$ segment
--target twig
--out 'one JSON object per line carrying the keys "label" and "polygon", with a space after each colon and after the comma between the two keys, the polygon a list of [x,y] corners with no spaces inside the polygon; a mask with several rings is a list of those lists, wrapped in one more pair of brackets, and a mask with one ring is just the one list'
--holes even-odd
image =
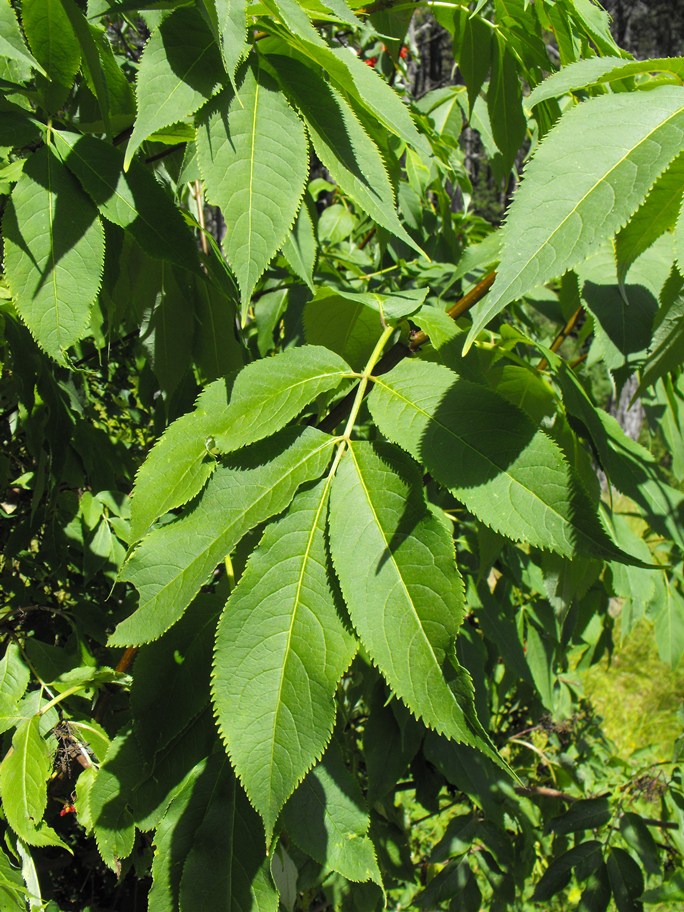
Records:
{"label": "twig", "polygon": [[[485,296],[493,284],[497,273],[493,271],[488,274],[479,282],[465,295],[450,308],[446,312],[452,319],[457,320],[462,316]],[[422,331],[417,333],[412,337],[409,350],[414,351],[424,344],[429,341],[429,336]]]}
{"label": "twig", "polygon": [[[558,351],[563,343],[573,331],[583,311],[581,305],[572,315],[563,327],[558,333],[551,344],[550,349],[554,353]],[[547,369],[549,365],[546,358],[542,358],[537,366],[540,371]]]}

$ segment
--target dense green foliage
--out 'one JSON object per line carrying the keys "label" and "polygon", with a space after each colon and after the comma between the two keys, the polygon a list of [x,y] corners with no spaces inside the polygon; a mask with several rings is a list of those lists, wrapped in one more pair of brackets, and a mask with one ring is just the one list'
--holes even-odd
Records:
{"label": "dense green foliage", "polygon": [[[582,693],[581,673],[611,653],[617,612],[623,636],[644,619],[652,624],[661,660],[675,669],[684,651],[684,323],[684,58],[634,60],[613,42],[606,13],[592,0],[356,4],[337,0],[164,0],[0,0],[0,182],[3,252],[0,300],[3,519],[0,697],[2,727],[0,893],[1,910],[207,912],[341,909],[566,910],[629,912],[684,900],[684,790],[678,741],[667,760],[619,758]],[[413,98],[420,32],[433,16],[450,38],[459,79]],[[473,187],[466,148],[474,136],[483,151],[479,166],[490,189],[516,189],[503,227],[486,221],[482,182]],[[643,401],[648,423],[636,442],[607,409],[609,397]]]}

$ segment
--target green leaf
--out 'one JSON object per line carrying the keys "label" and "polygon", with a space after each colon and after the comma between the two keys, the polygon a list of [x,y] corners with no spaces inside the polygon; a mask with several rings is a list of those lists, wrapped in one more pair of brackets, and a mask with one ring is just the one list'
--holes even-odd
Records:
{"label": "green leaf", "polygon": [[191,115],[221,88],[223,67],[218,47],[208,26],[198,10],[193,7],[184,7],[171,12],[152,35],[141,57],[136,84],[138,115],[126,150],[124,168],[128,167],[137,149],[150,135]]}
{"label": "green leaf", "polygon": [[679,155],[656,182],[646,199],[628,223],[617,235],[615,241],[615,254],[617,262],[619,283],[623,283],[631,265],[665,232],[673,228],[677,220],[683,197],[684,179],[684,155]]}
{"label": "green leaf", "polygon": [[5,718],[16,715],[18,703],[26,691],[30,680],[30,672],[22,657],[17,643],[11,641],[7,646],[5,653],[0,661],[0,724],[2,730],[6,730],[3,724]]}
{"label": "green leaf", "polygon": [[419,469],[392,449],[376,449],[371,443],[351,442],[341,462],[333,484],[329,521],[331,554],[348,610],[362,643],[396,695],[429,726],[453,739],[478,747],[495,760],[497,756],[474,713],[472,681],[466,671],[455,662],[454,643],[464,613],[462,580],[456,567],[453,540],[449,528],[425,505]]}
{"label": "green leaf", "polygon": [[684,280],[675,269],[661,292],[661,308],[656,316],[654,330],[649,344],[650,352],[641,374],[637,395],[670,373],[674,373],[684,361]]}
{"label": "green leaf", "polygon": [[242,345],[236,336],[236,321],[237,303],[232,295],[227,294],[227,289],[196,273],[193,277],[195,292],[195,310],[196,328],[193,351],[195,363],[201,381],[212,381],[238,370],[245,365],[246,353]]}
{"label": "green leaf", "polygon": [[515,58],[503,40],[499,38],[493,42],[494,48],[491,77],[487,94],[487,101],[493,136],[502,157],[501,167],[506,173],[512,167],[525,138],[527,124],[522,105],[522,92]]}
{"label": "green leaf", "polygon": [[371,821],[358,784],[345,766],[343,756],[334,740],[327,750],[322,761],[306,777],[289,800],[283,811],[283,824],[297,846],[321,864],[337,872],[349,880],[357,882],[373,881],[382,887],[382,881],[372,842],[367,835]]}
{"label": "green leaf", "polygon": [[612,896],[607,867],[602,860],[598,867],[592,873],[587,880],[578,908],[578,912],[606,912]]}
{"label": "green leaf", "polygon": [[675,259],[679,268],[680,274],[684,275],[684,196],[681,203],[679,215],[676,223],[674,233]]}
{"label": "green leaf", "polygon": [[[89,791],[88,804],[92,818],[95,838],[98,850],[105,864],[115,871],[120,871],[120,862],[132,853],[135,837],[135,828],[131,811],[127,802],[117,801],[121,788],[118,775],[112,775],[109,768],[117,764],[117,760],[123,755],[129,734],[125,732],[113,739],[99,771]],[[129,765],[133,767],[132,778],[137,779],[142,761],[140,757],[132,759]]]}
{"label": "green leaf", "polygon": [[29,845],[38,846],[64,846],[56,833],[45,824],[43,817],[47,804],[47,781],[52,771],[53,753],[40,732],[41,716],[33,715],[17,727],[12,740],[12,749],[4,758],[0,767],[0,792],[4,812],[7,822],[17,835]]}
{"label": "green leaf", "polygon": [[4,0],[0,5],[0,55],[5,58],[16,61],[21,64],[26,64],[46,76],[46,72],[37,60],[30,54],[22,36],[13,7],[10,0]]}
{"label": "green leaf", "polygon": [[137,645],[155,640],[178,620],[214,569],[250,529],[286,508],[300,484],[320,476],[330,459],[333,438],[311,428],[285,430],[266,441],[228,460],[217,468],[195,507],[179,520],[155,530],[144,539],[121,571],[120,578],[132,582],[140,592],[140,606],[133,615],[120,623],[110,638],[111,645]]}
{"label": "green leaf", "polygon": [[618,912],[639,912],[644,908],[640,898],[644,890],[644,881],[642,873],[638,865],[626,851],[613,846],[607,860],[607,869],[615,903]]}
{"label": "green leaf", "polygon": [[349,365],[335,353],[321,346],[308,345],[289,349],[270,358],[258,360],[246,366],[237,376],[227,407],[216,413],[211,428],[211,433],[219,450],[228,453],[271,435],[300,414],[304,407],[320,395],[338,387],[351,372]]}
{"label": "green leaf", "polygon": [[684,91],[681,87],[661,86],[649,92],[605,96],[592,99],[567,112],[541,143],[514,198],[503,231],[503,248],[496,281],[487,298],[475,310],[467,345],[471,344],[483,327],[510,302],[516,300],[532,288],[568,270],[584,260],[596,246],[613,235],[636,210],[657,179],[681,149],[684,138]]}
{"label": "green leaf", "polygon": [[320,345],[337,352],[357,371],[362,370],[383,330],[379,311],[336,289],[319,287],[313,299],[305,305],[303,321],[306,339],[311,344]]}
{"label": "green leaf", "polygon": [[644,903],[655,904],[684,901],[684,872],[676,870],[672,877],[667,881],[655,887],[644,892],[641,898]]}
{"label": "green leaf", "polygon": [[209,909],[248,909],[254,912],[277,912],[278,896],[270,879],[265,861],[263,828],[235,777],[223,751],[213,754],[190,771],[175,793],[156,831],[152,881],[148,902],[150,912],[203,912]]}
{"label": "green leaf", "polygon": [[64,163],[79,181],[98,208],[103,217],[129,231],[144,250],[151,256],[190,268],[198,266],[196,243],[177,207],[152,174],[141,164],[134,162],[126,173],[123,169],[124,156],[118,149],[106,142],[91,136],[82,136],[66,132],[54,131],[56,151]]}
{"label": "green leaf", "polygon": [[552,819],[547,826],[548,831],[560,835],[578,832],[603,826],[611,819],[611,809],[606,798],[600,797],[598,798],[580,800],[572,804],[566,813]]}
{"label": "green leaf", "polygon": [[247,17],[246,13],[247,5],[246,0],[203,0],[214,36],[219,46],[225,70],[233,83],[236,69],[248,49],[247,36]]}
{"label": "green leaf", "polygon": [[492,61],[493,41],[493,32],[491,26],[477,15],[469,15],[465,8],[461,11],[462,17],[462,29],[459,36],[461,41],[454,45],[454,55],[457,60],[465,84],[468,90],[468,103],[471,111],[489,72]]}
{"label": "green leaf", "polygon": [[351,107],[334,87],[327,83],[318,69],[313,69],[294,59],[273,56],[269,58],[285,91],[301,112],[306,122],[317,155],[328,170],[332,178],[355,203],[377,223],[421,253],[421,250],[403,228],[396,213],[394,192],[378,149],[368,135]]}
{"label": "green leaf", "polygon": [[[223,910],[249,910],[253,912],[278,912],[278,896],[269,875],[264,853],[264,831],[260,820],[250,805],[225,756],[215,754],[209,758],[205,772],[192,791],[192,815],[187,811],[180,821],[180,827],[189,848],[180,880],[179,905],[183,912],[206,912],[210,909]],[[175,832],[171,848],[172,859],[178,857]],[[152,905],[149,912],[156,912]]]}
{"label": "green leaf", "polygon": [[662,591],[661,604],[657,606],[657,611],[654,622],[656,643],[661,660],[669,665],[671,669],[675,670],[684,652],[684,597],[680,589],[673,580],[666,579]]}
{"label": "green leaf", "polygon": [[[232,761],[250,799],[264,820],[267,842],[271,840],[277,816],[294,789],[323,752],[331,734],[335,716],[334,694],[339,680],[353,658],[357,646],[338,615],[328,569],[324,532],[330,479],[326,479],[296,497],[285,517],[267,528],[221,618],[217,632],[212,691],[219,728]],[[261,682],[258,691],[253,686],[254,680]]]}
{"label": "green leaf", "polygon": [[668,73],[680,79],[684,74],[684,57],[633,60],[609,56],[601,56],[588,58],[571,63],[550,76],[534,89],[525,101],[527,107],[531,109],[543,101],[580,89],[599,84],[604,85],[640,74],[658,72]]}
{"label": "green leaf", "polygon": [[188,502],[200,492],[217,465],[216,459],[209,454],[211,429],[218,413],[225,409],[229,386],[223,381],[216,381],[206,387],[199,396],[194,410],[173,422],[156,442],[137,474],[131,501],[131,541],[135,542],[145,534],[154,521],[168,512]]}
{"label": "green leaf", "polygon": [[427,362],[405,361],[378,379],[368,401],[371,412],[381,432],[416,458],[475,515],[494,530],[514,540],[524,540],[537,547],[553,550],[567,557],[582,553],[612,559],[631,560],[611,542],[571,467],[567,463],[559,447],[523,413],[488,388],[461,379],[445,366]]}
{"label": "green leaf", "polygon": [[313,223],[308,207],[303,204],[300,208],[295,223],[282,248],[282,252],[293,271],[314,291],[313,276],[313,271],[315,267],[317,254],[317,247]]}
{"label": "green leaf", "polygon": [[635,850],[647,873],[657,875],[661,874],[661,867],[659,859],[659,851],[654,839],[647,825],[639,814],[631,812],[625,812],[620,819],[620,833],[628,845]]}
{"label": "green leaf", "polygon": [[308,145],[303,124],[270,77],[262,69],[258,60],[245,68],[236,93],[227,90],[201,115],[197,138],[198,157],[206,185],[208,200],[221,208],[228,228],[223,242],[226,257],[240,286],[244,318],[254,286],[284,242],[294,222],[301,201],[308,170]]}
{"label": "green leaf", "polygon": [[146,758],[152,760],[172,743],[206,707],[209,701],[209,677],[206,670],[210,667],[216,624],[223,600],[216,594],[206,595],[200,594],[188,609],[182,619],[158,641],[143,648],[136,658],[130,702],[134,735]]}
{"label": "green leaf", "polygon": [[165,396],[169,398],[190,372],[193,336],[192,287],[190,274],[161,260],[149,260],[150,280],[154,296],[151,308],[144,314],[140,332],[141,342],[147,353],[150,365]]}
{"label": "green leaf", "polygon": [[602,844],[594,839],[574,847],[553,860],[536,886],[532,899],[535,902],[542,902],[550,899],[566,886],[569,881],[571,872],[575,868],[581,866],[588,869],[590,873],[602,864]]}
{"label": "green leaf", "polygon": [[26,0],[22,5],[22,22],[27,39],[35,58],[48,74],[49,81],[45,82],[40,76],[37,81],[43,101],[49,112],[53,112],[62,106],[68,95],[81,62],[81,50],[79,42],[61,0]]}
{"label": "green leaf", "polygon": [[44,147],[31,156],[6,208],[3,224],[5,268],[7,278],[18,312],[41,347],[58,361],[64,361],[64,351],[86,334],[92,306],[100,286],[104,252],[104,233],[95,208],[67,170],[50,150]]}

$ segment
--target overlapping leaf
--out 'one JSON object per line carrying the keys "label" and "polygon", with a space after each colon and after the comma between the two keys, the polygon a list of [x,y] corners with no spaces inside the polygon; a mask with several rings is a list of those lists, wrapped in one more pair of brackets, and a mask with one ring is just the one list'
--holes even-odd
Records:
{"label": "overlapping leaf", "polygon": [[253,912],[277,912],[278,897],[269,876],[263,849],[263,828],[234,775],[225,754],[217,752],[193,768],[176,792],[155,834],[155,855],[152,870],[153,882],[149,897],[149,912],[205,912],[209,909],[249,910]]}
{"label": "overlapping leaf", "polygon": [[27,0],[22,5],[22,22],[30,46],[36,59],[48,74],[49,80],[37,79],[43,103],[50,112],[56,111],[64,102],[71,88],[73,79],[81,63],[81,47],[61,0]]}
{"label": "overlapping leaf", "polygon": [[472,681],[455,660],[454,643],[463,615],[463,583],[456,567],[452,536],[442,520],[429,511],[423,499],[419,469],[394,449],[379,451],[370,443],[352,442],[338,469],[332,488],[329,528],[332,559],[351,618],[363,644],[392,689],[414,713],[429,726],[455,740],[475,745],[492,757],[496,755],[474,713]]}
{"label": "overlapping leaf", "polygon": [[45,71],[30,53],[23,39],[12,4],[5,0],[0,6],[0,54],[7,59],[13,60],[37,70],[46,76]]}
{"label": "overlapping leaf", "polygon": [[140,592],[140,607],[131,617],[121,622],[112,635],[110,642],[117,645],[142,644],[156,639],[180,618],[211,572],[249,530],[285,508],[300,484],[321,476],[330,458],[332,438],[312,428],[284,430],[267,441],[228,460],[216,469],[196,506],[179,520],[155,530],[144,539],[122,570],[120,578],[132,582]]}
{"label": "overlapping leaf", "polygon": [[129,165],[137,149],[144,140],[154,132],[184,119],[193,113],[222,86],[223,68],[219,50],[210,29],[198,10],[193,7],[181,7],[165,18],[149,40],[141,57],[136,86],[136,94],[138,113],[132,134],[126,149],[125,168]]}
{"label": "overlapping leaf", "polygon": [[378,149],[363,128],[352,108],[338,91],[323,79],[319,68],[313,69],[294,59],[275,57],[270,58],[286,91],[304,116],[317,154],[335,181],[374,221],[416,249],[420,250],[399,221],[394,206],[394,192]]}
{"label": "overlapping leaf", "polygon": [[503,247],[496,281],[488,297],[473,311],[473,325],[467,341],[469,345],[485,325],[509,303],[525,294],[531,288],[563,273],[584,260],[598,244],[610,237],[625,224],[684,143],[684,87],[660,86],[651,91],[594,98],[567,113],[546,137],[526,170],[523,182],[513,201],[503,232]]}
{"label": "overlapping leaf", "polygon": [[352,881],[363,882],[370,880],[382,886],[382,881],[373,845],[368,835],[370,820],[361,791],[353,776],[346,768],[339,748],[333,740],[323,759],[306,777],[285,806],[283,813],[283,822],[290,836],[299,847],[317,861]]}
{"label": "overlapping leaf", "polygon": [[210,201],[221,208],[227,227],[223,245],[227,258],[240,286],[244,314],[255,285],[273,257],[282,246],[295,219],[300,204],[308,169],[308,146],[303,124],[258,62],[245,68],[236,93],[226,90],[202,116],[197,139],[198,154]]}
{"label": "overlapping leaf", "polygon": [[324,533],[329,486],[326,478],[310,489],[299,494],[283,519],[267,528],[220,620],[217,632],[212,691],[219,727],[232,760],[251,801],[262,816],[269,843],[279,811],[310,768],[322,754],[332,732],[335,715],[334,694],[339,680],[355,653],[355,642],[338,615],[328,569]]}
{"label": "overlapping leaf", "polygon": [[80,136],[74,133],[54,131],[55,147],[58,155],[80,182],[103,216],[115,224],[130,231],[141,246],[149,255],[191,268],[198,265],[196,244],[178,209],[150,172],[138,163],[133,163],[127,173],[123,171],[124,155],[110,144],[91,136]]}
{"label": "overlapping leaf", "polygon": [[609,540],[577,478],[557,445],[524,414],[488,388],[463,380],[444,366],[427,362],[405,361],[377,381],[368,403],[379,430],[424,464],[433,477],[452,491],[477,517],[498,532],[514,540],[524,540],[537,547],[550,549],[568,557],[580,553],[620,560],[630,560]]}
{"label": "overlapping leaf", "polygon": [[95,208],[57,157],[47,148],[43,147],[31,156],[6,208],[3,223],[5,272],[19,313],[40,345],[57,360],[63,360],[65,350],[85,335],[93,303],[99,289],[104,253],[104,233]]}

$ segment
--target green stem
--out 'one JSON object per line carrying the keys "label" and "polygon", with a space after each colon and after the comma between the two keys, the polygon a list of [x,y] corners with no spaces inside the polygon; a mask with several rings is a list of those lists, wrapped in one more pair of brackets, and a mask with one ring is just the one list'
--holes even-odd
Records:
{"label": "green stem", "polygon": [[329,479],[333,477],[346,448],[351,439],[351,435],[359,413],[372,372],[382,355],[385,346],[395,331],[395,327],[386,327],[377,342],[360,377],[355,396],[343,434],[338,438],[339,442],[337,451],[329,475]]}
{"label": "green stem", "polygon": [[73,694],[83,690],[83,685],[75,685],[54,697],[39,710],[38,715],[41,716],[45,714],[48,710]]}

